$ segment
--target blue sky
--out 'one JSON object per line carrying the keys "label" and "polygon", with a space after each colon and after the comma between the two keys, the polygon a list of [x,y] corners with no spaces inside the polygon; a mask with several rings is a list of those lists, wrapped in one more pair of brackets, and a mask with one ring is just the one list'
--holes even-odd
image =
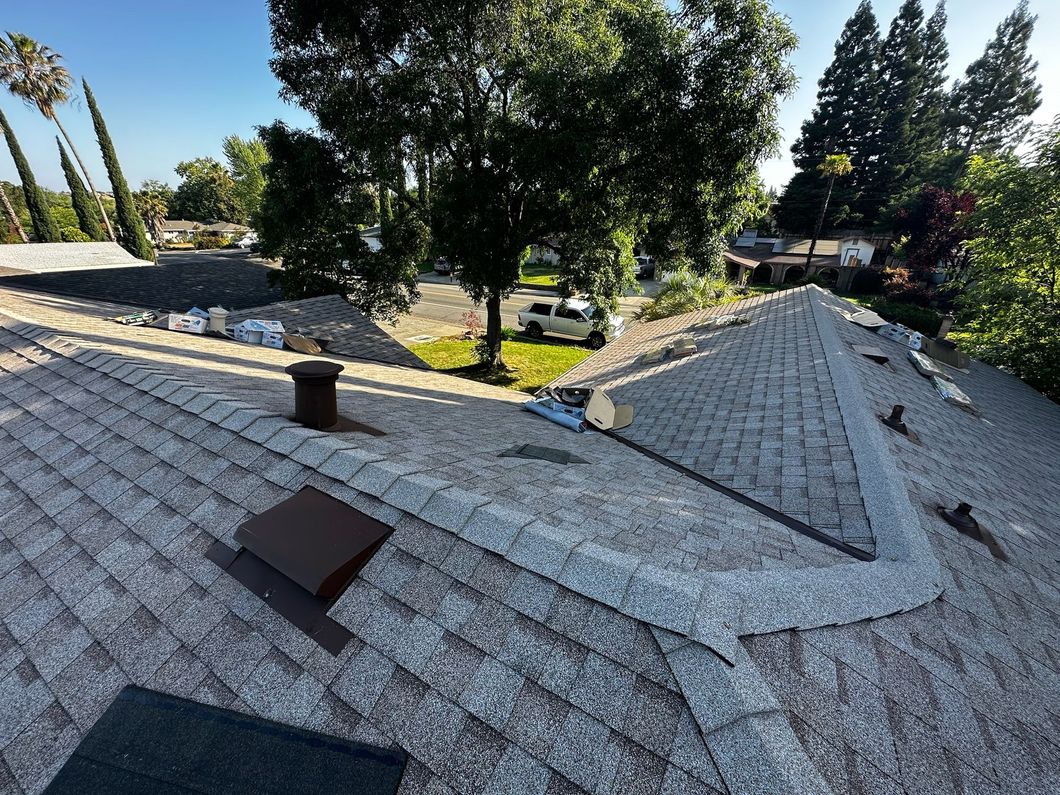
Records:
{"label": "blue sky", "polygon": [[[178,161],[206,155],[220,157],[221,138],[230,133],[250,135],[255,125],[280,118],[296,126],[311,126],[312,120],[303,110],[282,103],[267,63],[271,51],[264,0],[186,0],[174,3],[148,3],[118,0],[87,4],[81,0],[54,0],[48,3],[8,3],[3,15],[3,28],[26,33],[61,52],[74,75],[87,77],[102,108],[130,184],[135,187],[148,178],[177,183],[173,168]],[[800,78],[799,89],[782,105],[780,121],[784,131],[783,153],[761,166],[766,184],[780,187],[792,173],[788,150],[815,101],[816,83],[831,58],[834,42],[859,0],[773,0],[778,11],[788,16],[801,42],[792,60]],[[951,76],[957,76],[977,56],[1016,0],[949,0],[948,38],[951,52]],[[0,101],[41,183],[53,189],[65,189],[54,140],[55,128],[4,92]],[[1044,123],[1060,112],[1060,49],[1055,45],[1060,28],[1060,1],[1031,0],[1032,9],[1039,17],[1032,47],[1037,58],[1044,102],[1035,119]],[[82,103],[62,108],[61,116],[101,187],[107,182],[96,149],[86,106]],[[901,0],[875,0],[873,5],[884,32]],[[5,151],[0,151],[0,179],[15,181],[14,167]],[[929,14],[934,0],[923,0]]]}

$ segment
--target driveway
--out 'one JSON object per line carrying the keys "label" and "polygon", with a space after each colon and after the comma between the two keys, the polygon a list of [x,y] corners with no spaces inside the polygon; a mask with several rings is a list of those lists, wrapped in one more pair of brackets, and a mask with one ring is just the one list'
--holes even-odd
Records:
{"label": "driveway", "polygon": [[45,292],[109,301],[147,308],[182,312],[195,305],[205,308],[219,305],[232,309],[254,307],[281,300],[280,290],[268,287],[267,274],[274,266],[241,250],[160,252],[157,266],[60,272],[48,274],[13,275],[0,278],[0,284],[24,287]]}

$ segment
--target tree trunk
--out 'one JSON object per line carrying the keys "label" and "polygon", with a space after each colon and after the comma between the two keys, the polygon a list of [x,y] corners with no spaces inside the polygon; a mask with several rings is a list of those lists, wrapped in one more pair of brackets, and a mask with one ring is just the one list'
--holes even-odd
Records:
{"label": "tree trunk", "polygon": [[501,343],[501,330],[502,326],[501,311],[501,298],[499,293],[491,293],[486,300],[487,321],[486,326],[486,340],[489,353],[487,365],[490,370],[506,369],[502,354]]}
{"label": "tree trunk", "polygon": [[0,198],[2,198],[3,207],[9,223],[17,232],[23,243],[29,243],[29,238],[23,227],[8,198],[5,191],[0,185]]}
{"label": "tree trunk", "polygon": [[825,219],[828,206],[835,179],[834,174],[829,177],[828,187],[820,215],[817,222],[813,236],[811,240],[806,260],[806,275],[809,276],[809,269],[818,239]]}
{"label": "tree trunk", "polygon": [[109,219],[107,215],[98,192],[95,187],[91,177],[81,158],[79,152],[68,134],[56,115],[52,114],[52,118],[66,141],[73,154],[75,159],[84,175],[89,188],[95,200],[101,216],[102,221],[109,237],[112,242],[116,242],[116,237]]}

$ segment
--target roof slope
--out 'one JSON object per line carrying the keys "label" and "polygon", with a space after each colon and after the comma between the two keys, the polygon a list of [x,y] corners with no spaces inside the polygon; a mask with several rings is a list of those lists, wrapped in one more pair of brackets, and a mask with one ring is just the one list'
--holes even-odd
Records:
{"label": "roof slope", "polygon": [[[1009,374],[973,361],[968,372],[949,371],[955,383],[973,399],[983,414],[977,418],[941,401],[932,386],[905,361],[905,349],[841,319],[845,301],[825,299],[843,345],[872,344],[892,353],[893,370],[847,353],[873,412],[886,413],[895,402],[906,405],[905,421],[919,436],[919,444],[891,432],[885,436],[918,508],[933,551],[942,566],[944,591],[939,600],[901,615],[844,626],[747,638],[745,645],[778,694],[805,749],[836,791],[912,792],[1047,793],[1060,791],[1060,472],[1060,408]],[[1007,563],[994,558],[985,545],[957,533],[934,514],[935,505],[955,506],[960,501],[970,502],[979,521],[992,532],[1010,558]]]}
{"label": "roof slope", "polygon": [[[40,791],[120,688],[129,682],[372,743],[402,745],[413,757],[401,791],[566,791],[574,787],[609,793],[633,785],[706,793],[725,790],[686,704],[648,627],[353,489],[336,479],[203,418],[206,412],[175,392],[179,385],[146,371],[103,373],[77,361],[87,353],[58,345],[72,359],[6,330],[0,334],[0,463],[0,512],[4,536],[0,544],[0,645],[4,666],[1,682],[0,785],[5,792]],[[337,659],[292,628],[202,556],[216,536],[228,542],[243,519],[287,497],[306,484],[319,488],[398,528],[332,612],[358,636]],[[289,432],[290,444],[314,442],[317,435],[301,429]],[[146,377],[164,399],[143,391]]]}
{"label": "roof slope", "polygon": [[364,316],[359,310],[336,294],[292,301],[283,301],[231,313],[227,322],[234,323],[251,318],[281,321],[288,332],[299,332],[309,336],[327,338],[331,340],[327,350],[332,353],[358,358],[427,369],[427,364]]}
{"label": "roof slope", "polygon": [[[745,377],[781,410],[791,401],[834,410],[819,446],[780,431],[780,461],[822,446],[852,467],[878,558],[866,564],[847,557],[605,435],[571,433],[520,410],[520,395],[427,371],[347,359],[339,386],[340,411],[388,434],[324,436],[287,422],[293,390],[281,367],[300,357],[286,352],[103,322],[99,305],[3,291],[4,312],[59,329],[62,336],[10,319],[0,333],[0,657],[0,703],[3,788],[39,790],[118,687],[129,680],[371,742],[400,744],[413,756],[404,791],[808,793],[878,791],[1055,791],[1057,715],[1056,511],[1025,508],[1054,494],[1058,409],[1017,382],[977,363],[959,382],[985,410],[978,420],[943,402],[898,358],[903,349],[849,325],[826,293],[809,287],[736,308],[757,313],[752,324],[705,334],[699,352],[650,376],[691,380],[679,405],[708,437],[714,423],[732,423],[765,451],[755,416],[733,415],[709,390]],[[231,544],[235,525],[309,483],[398,528],[330,614],[358,636],[337,661],[319,649],[201,557],[214,537]],[[1005,564],[943,523],[923,501],[951,504],[1011,459],[985,500],[969,499],[1011,556]],[[651,347],[697,315],[667,325],[643,324],[597,355],[618,372],[622,345]],[[496,454],[521,442],[569,449],[592,463],[566,467]],[[900,396],[922,444],[909,449],[874,417]],[[850,344],[865,339],[895,352],[893,371],[854,356]],[[753,343],[741,358],[724,341],[748,332]],[[779,368],[758,383],[747,361]],[[693,368],[711,368],[712,378],[690,379]],[[969,434],[985,428],[994,434],[986,444]]]}
{"label": "roof slope", "polygon": [[[585,383],[606,388],[616,402],[633,404],[635,421],[620,435],[847,542],[872,550],[874,545],[847,436],[811,304],[811,294],[804,290],[792,290],[640,325],[560,378],[563,384]],[[699,351],[690,357],[646,364],[642,354],[688,336],[695,340]],[[748,325],[715,328],[702,323],[735,310],[751,321]]]}

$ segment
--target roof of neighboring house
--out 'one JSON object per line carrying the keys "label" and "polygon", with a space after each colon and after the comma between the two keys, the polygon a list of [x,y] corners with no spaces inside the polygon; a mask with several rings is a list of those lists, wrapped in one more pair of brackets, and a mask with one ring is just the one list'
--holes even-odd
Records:
{"label": "roof of neighboring house", "polygon": [[[84,272],[86,278],[93,278],[90,272],[122,268],[139,268],[155,265],[151,262],[138,259],[113,242],[74,243],[60,242],[56,243],[13,244],[0,246],[0,275],[41,274],[45,275],[53,273],[60,274],[56,279],[63,280],[82,278],[76,271]],[[107,273],[101,277],[110,281],[114,278],[114,273]]]}
{"label": "roof of neighboring house", "polygon": [[[953,377],[983,410],[977,418],[943,402],[901,358],[903,349],[847,322],[842,303],[811,286],[723,309],[753,315],[750,325],[687,331],[717,311],[634,326],[563,380],[614,382],[612,395],[635,405],[634,423],[618,437],[569,431],[521,410],[522,395],[429,371],[347,359],[338,386],[339,413],[387,433],[322,435],[289,422],[294,387],[282,369],[303,355],[101,320],[114,306],[4,290],[0,344],[0,599],[4,702],[14,705],[0,735],[4,789],[40,790],[124,683],[134,683],[367,742],[404,747],[411,757],[401,792],[601,792],[1056,791],[1060,775],[1056,563],[1055,449],[1060,441],[1060,409],[1014,379],[977,363]],[[357,636],[337,659],[320,649],[202,556],[216,538],[233,547],[236,526],[309,484],[397,528],[328,614]],[[784,511],[803,512],[836,535],[847,531],[845,505],[867,520],[876,561],[862,563],[785,522]],[[967,499],[1010,557],[1006,563],[941,521],[928,505]],[[699,353],[655,366],[634,363],[644,352],[687,332],[697,338]],[[522,443],[570,450],[589,463],[564,465],[497,454]],[[900,400],[919,443],[894,435],[873,417]],[[874,344],[894,353],[891,370],[852,353],[853,344]]]}
{"label": "roof of neighboring house", "polygon": [[163,231],[167,232],[194,231],[203,228],[203,224],[194,221],[166,219],[163,225]]}
{"label": "roof of neighboring house", "polygon": [[[51,273],[0,275],[0,287],[11,286],[59,294],[80,296],[93,300],[107,300],[142,308],[183,312],[196,305],[204,309],[218,305],[233,309],[267,304],[282,299],[280,289],[269,286],[267,276],[271,268],[262,262],[249,259],[242,253],[176,253],[159,255],[157,267],[128,267],[130,259],[135,265],[151,264],[132,259],[123,251],[125,265],[107,270],[89,269]],[[0,247],[4,249],[32,249],[31,255],[45,246],[75,244],[31,244]]]}
{"label": "roof of neighboring house", "polygon": [[[775,244],[771,242],[756,243],[751,246],[744,246],[727,251],[724,255],[727,260],[745,267],[755,267],[760,264],[798,265],[805,266],[808,248],[799,253],[777,253]],[[822,265],[839,266],[837,247],[833,245],[829,254],[828,247],[815,247],[812,265]]]}
{"label": "roof of neighboring house", "polygon": [[239,224],[227,222],[217,222],[203,227],[203,231],[217,233],[241,233],[251,231],[250,227]]}
{"label": "roof of neighboring house", "polygon": [[284,301],[231,313],[227,319],[232,324],[251,318],[280,321],[288,332],[302,333],[307,336],[330,339],[327,349],[330,353],[426,369],[426,363],[364,316],[361,312],[339,296],[332,295],[293,301]]}

